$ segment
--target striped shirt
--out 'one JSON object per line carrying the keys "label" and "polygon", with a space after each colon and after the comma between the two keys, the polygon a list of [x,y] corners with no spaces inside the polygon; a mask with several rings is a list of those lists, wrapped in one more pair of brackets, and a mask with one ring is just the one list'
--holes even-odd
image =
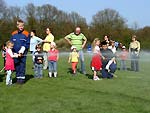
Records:
{"label": "striped shirt", "polygon": [[72,45],[76,47],[78,49],[76,50],[81,50],[82,48],[83,41],[87,39],[86,38],[81,32],[79,35],[74,34],[76,33],[71,33],[65,37],[67,37],[67,38],[71,40]]}

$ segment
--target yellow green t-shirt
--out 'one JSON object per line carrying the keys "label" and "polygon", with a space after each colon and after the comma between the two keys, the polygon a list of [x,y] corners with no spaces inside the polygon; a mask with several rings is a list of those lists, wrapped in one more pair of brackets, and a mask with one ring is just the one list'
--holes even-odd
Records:
{"label": "yellow green t-shirt", "polygon": [[[54,41],[54,36],[51,34],[50,34],[46,36],[45,41],[52,42]],[[50,43],[44,43],[43,46],[43,51],[47,51],[47,53],[50,49]]]}
{"label": "yellow green t-shirt", "polygon": [[71,62],[78,62],[79,54],[76,52],[71,52],[70,54]]}
{"label": "yellow green t-shirt", "polygon": [[76,47],[78,49],[76,50],[81,50],[82,48],[83,41],[87,39],[86,38],[81,32],[79,35],[74,34],[76,33],[71,33],[65,37],[67,37],[67,38],[71,40],[72,45]]}

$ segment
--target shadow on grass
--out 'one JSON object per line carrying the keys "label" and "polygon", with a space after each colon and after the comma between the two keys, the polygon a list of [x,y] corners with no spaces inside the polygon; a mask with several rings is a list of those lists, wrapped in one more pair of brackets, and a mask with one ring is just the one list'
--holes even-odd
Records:
{"label": "shadow on grass", "polygon": [[70,68],[69,67],[67,73],[73,74],[72,73],[72,69]]}
{"label": "shadow on grass", "polygon": [[[123,70],[129,71],[132,71],[131,68],[127,68]],[[121,70],[118,66],[117,70]]]}
{"label": "shadow on grass", "polygon": [[89,78],[87,79],[93,79],[93,75],[89,74],[87,74],[85,75]]}
{"label": "shadow on grass", "polygon": [[29,75],[27,74],[25,79],[25,83],[31,79],[35,77],[33,75]]}
{"label": "shadow on grass", "polygon": [[[27,75],[29,74],[25,75],[25,83],[31,79],[35,77],[32,75]],[[14,83],[18,82],[17,81],[16,77],[12,79],[12,82]]]}
{"label": "shadow on grass", "polygon": [[[89,79],[93,79],[93,74],[86,74],[86,75],[88,78]],[[100,78],[102,78],[102,75],[100,71],[98,74],[97,72],[97,76]]]}
{"label": "shadow on grass", "polygon": [[6,74],[5,73],[1,73],[3,74],[0,74],[0,82],[4,82],[3,81],[5,78]]}

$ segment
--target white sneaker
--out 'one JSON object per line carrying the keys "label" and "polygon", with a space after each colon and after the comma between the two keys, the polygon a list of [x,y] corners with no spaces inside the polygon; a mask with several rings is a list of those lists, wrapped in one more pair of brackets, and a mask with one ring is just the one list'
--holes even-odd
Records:
{"label": "white sneaker", "polygon": [[52,73],[50,71],[49,74],[48,74],[50,78],[52,77]]}
{"label": "white sneaker", "polygon": [[92,79],[94,80],[97,81],[95,80],[99,80],[101,79],[97,76]]}

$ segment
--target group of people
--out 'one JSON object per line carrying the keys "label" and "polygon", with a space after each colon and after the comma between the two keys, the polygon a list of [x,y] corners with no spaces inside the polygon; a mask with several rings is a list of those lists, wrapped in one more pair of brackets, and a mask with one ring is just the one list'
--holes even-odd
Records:
{"label": "group of people", "polygon": [[[59,52],[56,47],[56,43],[54,41],[54,37],[51,32],[51,28],[46,28],[46,32],[47,36],[44,40],[36,36],[36,31],[32,30],[30,33],[25,30],[24,29],[24,23],[21,19],[17,21],[17,26],[18,30],[14,31],[9,41],[6,42],[5,61],[4,59],[5,66],[4,67],[7,73],[6,80],[6,85],[11,85],[12,83],[11,75],[14,70],[16,71],[16,75],[17,83],[21,84],[25,82],[25,81],[26,59],[29,48],[32,55],[33,66],[34,70],[34,77],[37,78],[42,78],[43,74],[43,69],[47,69],[48,67],[49,72],[48,74],[50,78],[54,73],[54,77],[57,77],[57,62],[59,58]],[[115,72],[117,67],[115,57],[115,52],[116,50],[114,41],[111,41],[111,46],[109,46],[110,42],[108,39],[108,36],[104,36],[104,41],[100,42],[100,41],[97,37],[93,42],[93,55],[91,61],[91,68],[93,72],[93,80],[99,80],[101,79],[97,76],[97,72],[100,71],[101,73],[101,77],[104,78],[113,78]],[[71,52],[69,56],[68,62],[70,63],[71,61],[72,69],[72,73],[75,75],[77,71],[77,67],[79,60],[81,65],[81,70],[80,68],[81,73],[86,74],[83,49],[86,45],[87,39],[81,31],[80,27],[76,27],[75,32],[71,33],[64,37],[64,38],[71,46]],[[133,42],[130,43],[129,51],[132,55],[131,59],[132,59],[131,67],[134,71],[138,71],[139,70],[138,63],[138,57],[140,49],[140,43],[136,40],[136,36],[132,37]],[[122,64],[124,67],[125,63],[123,60]],[[125,49],[125,46],[123,46],[122,49]],[[124,57],[125,59],[125,56],[121,56]]]}

